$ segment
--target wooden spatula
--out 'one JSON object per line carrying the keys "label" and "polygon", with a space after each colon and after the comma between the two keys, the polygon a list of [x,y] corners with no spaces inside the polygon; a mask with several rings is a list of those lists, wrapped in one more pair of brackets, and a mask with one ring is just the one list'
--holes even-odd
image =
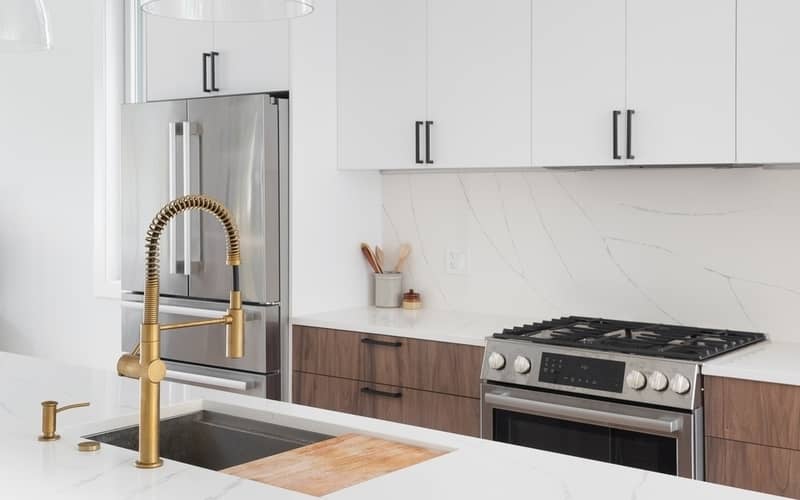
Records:
{"label": "wooden spatula", "polygon": [[370,246],[365,243],[361,243],[361,249],[362,253],[369,264],[375,273],[381,273],[383,272],[377,261],[377,260]]}

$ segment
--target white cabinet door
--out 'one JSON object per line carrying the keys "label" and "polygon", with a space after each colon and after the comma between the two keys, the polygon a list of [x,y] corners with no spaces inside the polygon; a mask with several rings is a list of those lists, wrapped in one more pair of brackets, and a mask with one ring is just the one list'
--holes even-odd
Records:
{"label": "white cabinet door", "polygon": [[154,15],[145,15],[146,71],[146,92],[148,101],[197,97],[211,95],[203,91],[203,53],[211,51],[213,46],[213,23],[182,21]]}
{"label": "white cabinet door", "polygon": [[627,0],[627,107],[636,112],[632,117],[632,164],[680,164],[733,163],[735,158],[735,62],[736,0]]}
{"label": "white cabinet door", "polygon": [[800,28],[800,3],[796,0],[738,0],[738,136],[737,140],[738,150],[737,161],[741,163],[800,163]]}
{"label": "white cabinet door", "polygon": [[288,20],[258,23],[215,23],[214,28],[214,48],[219,54],[216,59],[216,85],[220,90],[213,95],[253,93],[289,89],[289,31]]}
{"label": "white cabinet door", "polygon": [[339,154],[338,166],[342,169],[401,169],[416,166],[415,121],[425,121],[426,105],[426,0],[338,0],[337,5],[337,71]]}
{"label": "white cabinet door", "polygon": [[499,6],[497,0],[430,0],[428,11],[428,120],[433,122],[428,154],[433,162],[432,167],[518,167],[531,166],[531,13],[530,0],[503,0]]}
{"label": "white cabinet door", "polygon": [[[533,163],[537,166],[590,166],[623,164],[625,91],[625,0],[532,0],[533,10],[533,131]],[[614,111],[618,111],[617,146],[618,159],[614,159]]]}

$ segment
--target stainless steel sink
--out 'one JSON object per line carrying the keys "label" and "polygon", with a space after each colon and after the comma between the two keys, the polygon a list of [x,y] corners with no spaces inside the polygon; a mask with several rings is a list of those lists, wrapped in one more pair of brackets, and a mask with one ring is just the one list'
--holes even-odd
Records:
{"label": "stainless steel sink", "polygon": [[[219,470],[304,446],[330,438],[330,436],[205,410],[160,421],[160,451],[161,457],[213,470]],[[86,436],[89,439],[132,450],[138,450],[138,425]]]}

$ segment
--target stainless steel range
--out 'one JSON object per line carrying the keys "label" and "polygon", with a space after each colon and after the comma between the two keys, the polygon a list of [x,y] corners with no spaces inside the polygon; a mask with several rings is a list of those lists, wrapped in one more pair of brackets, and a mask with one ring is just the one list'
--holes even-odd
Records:
{"label": "stainless steel range", "polygon": [[489,439],[690,478],[704,479],[703,429],[702,361],[765,339],[764,334],[580,317],[567,317],[505,330],[488,338],[482,369],[482,437]]}

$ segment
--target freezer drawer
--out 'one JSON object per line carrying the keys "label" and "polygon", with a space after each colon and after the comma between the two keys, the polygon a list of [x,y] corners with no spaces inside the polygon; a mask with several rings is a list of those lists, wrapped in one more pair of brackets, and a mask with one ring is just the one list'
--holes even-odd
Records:
{"label": "freezer drawer", "polygon": [[264,398],[275,399],[280,399],[280,375],[276,373],[263,375],[201,366],[175,362],[166,361],[167,369],[166,381],[175,382]]}
{"label": "freezer drawer", "polygon": [[[245,306],[245,356],[240,359],[230,359],[225,356],[225,328],[219,325],[172,330],[163,332],[161,336],[161,356],[165,360],[266,374],[280,369],[280,315],[279,306]],[[213,318],[225,313],[227,303],[160,297],[159,322],[163,324]],[[136,294],[124,294],[122,304],[122,350],[130,350],[139,341],[139,327],[142,319],[143,296]]]}

